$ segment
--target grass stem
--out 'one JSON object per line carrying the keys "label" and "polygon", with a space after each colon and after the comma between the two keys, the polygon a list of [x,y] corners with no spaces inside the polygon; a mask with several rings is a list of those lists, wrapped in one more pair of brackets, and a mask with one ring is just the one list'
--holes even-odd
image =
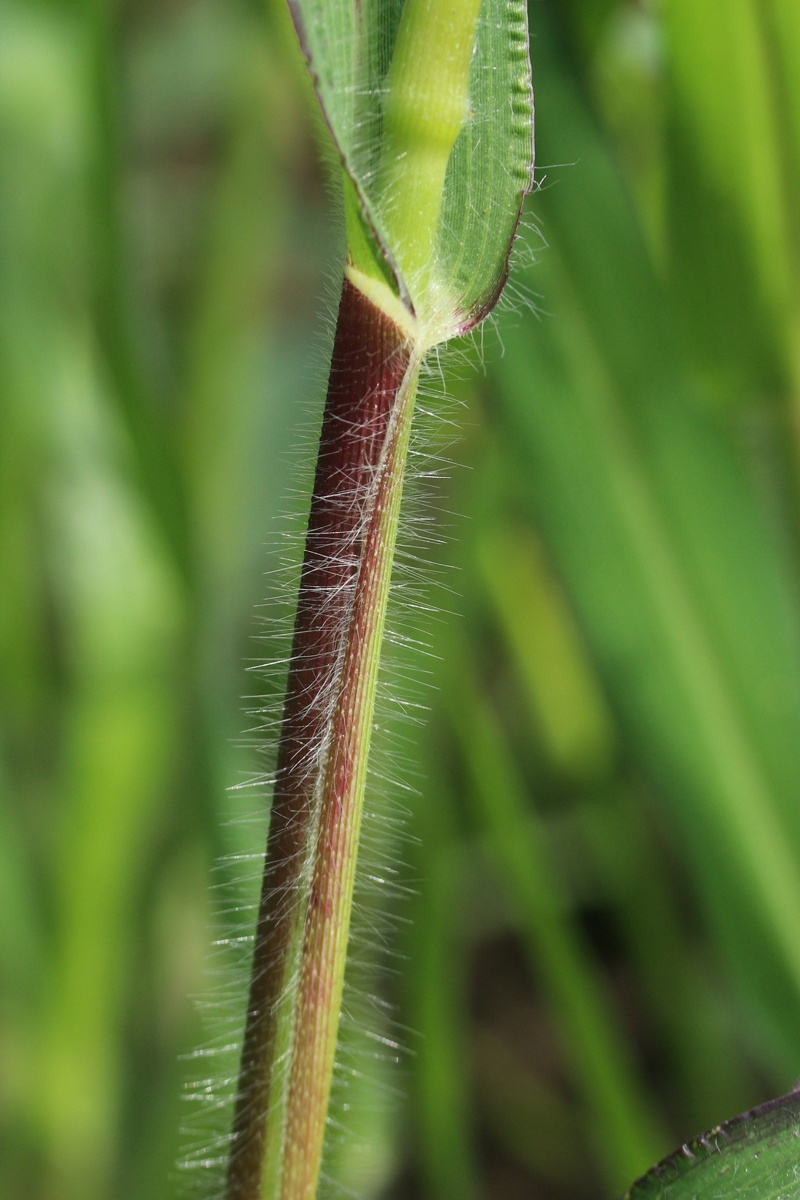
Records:
{"label": "grass stem", "polygon": [[406,332],[346,278],[342,292],[301,579],[255,945],[226,1195],[228,1200],[310,1200],[316,1194],[333,1069],[378,663],[418,365]]}

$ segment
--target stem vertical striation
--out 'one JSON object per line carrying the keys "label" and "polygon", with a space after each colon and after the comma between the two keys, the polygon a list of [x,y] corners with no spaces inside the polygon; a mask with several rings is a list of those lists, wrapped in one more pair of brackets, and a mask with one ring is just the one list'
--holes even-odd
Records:
{"label": "stem vertical striation", "polygon": [[376,679],[418,365],[408,334],[346,278],[341,296],[300,585],[259,910],[225,1200],[311,1200],[316,1193],[334,1061]]}

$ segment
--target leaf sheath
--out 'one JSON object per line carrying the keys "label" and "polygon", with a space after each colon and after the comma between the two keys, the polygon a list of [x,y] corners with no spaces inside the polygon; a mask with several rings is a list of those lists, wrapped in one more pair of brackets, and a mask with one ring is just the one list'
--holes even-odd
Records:
{"label": "leaf sheath", "polygon": [[332,1077],[376,677],[418,364],[404,332],[346,278],[341,297],[300,586],[257,926],[226,1195],[229,1200],[308,1200],[315,1195]]}

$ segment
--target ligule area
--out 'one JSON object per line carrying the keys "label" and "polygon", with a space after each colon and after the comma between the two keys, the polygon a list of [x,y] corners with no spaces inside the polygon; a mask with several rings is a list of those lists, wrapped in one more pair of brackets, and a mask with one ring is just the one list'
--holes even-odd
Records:
{"label": "ligule area", "polygon": [[378,662],[419,360],[407,332],[346,277],[342,291],[303,562],[257,926],[225,1200],[312,1200],[316,1193],[333,1068]]}

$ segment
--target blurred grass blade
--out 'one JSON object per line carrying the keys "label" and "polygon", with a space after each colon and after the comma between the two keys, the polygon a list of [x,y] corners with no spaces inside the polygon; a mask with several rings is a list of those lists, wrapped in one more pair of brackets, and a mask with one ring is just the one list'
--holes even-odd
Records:
{"label": "blurred grass blade", "polygon": [[492,601],[526,693],[531,725],[539,731],[548,757],[563,776],[581,780],[602,777],[609,771],[616,748],[610,715],[597,682],[587,664],[578,631],[544,563],[542,550],[528,532],[498,524],[488,528],[478,546],[483,583]]}
{"label": "blurred grass blade", "polygon": [[792,1092],[716,1127],[683,1146],[654,1167],[629,1189],[624,1200],[713,1200],[734,1195],[742,1200],[795,1200],[800,1194],[800,1179],[798,1175],[798,1146],[800,1142],[800,1093]]}
{"label": "blurred grass blade", "polygon": [[[497,620],[513,651],[511,658],[520,677],[531,727],[538,732],[544,754],[558,766],[559,776],[589,786],[585,798],[559,820],[562,831],[571,826],[575,845],[585,846],[595,870],[594,885],[603,887],[593,902],[613,904],[666,1046],[672,1070],[681,1082],[694,1128],[706,1123],[716,1095],[731,1095],[732,1107],[745,1108],[748,1098],[740,1064],[732,1053],[727,1029],[717,1013],[709,1020],[705,970],[685,952],[675,883],[665,870],[649,824],[644,797],[627,782],[610,787],[614,756],[620,754],[610,714],[564,598],[551,576],[540,545],[514,525],[487,524],[489,533],[477,543],[484,584],[495,605]],[[695,1070],[698,1060],[705,1064],[702,1074]]]}
{"label": "blurred grass blade", "polygon": [[459,700],[452,713],[453,724],[461,746],[479,814],[519,919],[531,960],[552,1005],[553,1016],[563,1032],[563,1042],[569,1056],[573,1085],[582,1091],[593,1150],[611,1185],[637,1169],[633,1164],[651,1160],[664,1140],[585,943],[567,913],[560,884],[549,861],[540,822],[528,803],[525,785],[505,745],[500,727],[469,671],[463,668],[456,672],[457,686],[449,690]]}
{"label": "blurred grass blade", "polygon": [[[791,258],[787,253],[788,220],[796,202],[787,205],[780,171],[778,99],[773,86],[783,73],[768,58],[760,0],[671,0],[665,6],[664,27],[668,45],[668,150],[670,227],[667,249],[693,349],[706,373],[728,388],[732,379],[772,391],[784,387],[791,368],[789,305],[791,290]],[[796,58],[787,78],[797,74]]]}
{"label": "blurred grass blade", "polygon": [[414,868],[424,885],[416,897],[408,938],[410,966],[407,976],[409,1018],[418,1037],[416,1057],[415,1135],[426,1194],[434,1200],[479,1200],[481,1189],[474,1140],[475,1114],[472,1108],[469,1026],[466,1000],[468,960],[463,897],[469,893],[466,847],[457,827],[457,804],[445,772],[441,772],[438,753],[430,754],[434,803],[419,806],[420,837],[414,849]]}
{"label": "blurred grass blade", "polygon": [[[792,256],[790,261],[791,281],[793,285],[793,314],[795,325],[800,317],[800,206],[797,201],[800,190],[800,70],[800,9],[794,0],[770,0],[759,9],[765,24],[780,132],[782,139],[780,160],[783,167],[783,182],[791,241],[788,248]],[[795,390],[799,383],[800,365],[795,362]]]}
{"label": "blurred grass blade", "polygon": [[[555,243],[538,268],[537,285],[572,312],[571,321],[554,321],[537,363],[537,403],[532,405],[521,362],[530,355],[529,339],[510,329],[501,368],[508,418],[529,452],[526,486],[636,752],[679,816],[685,846],[696,859],[696,885],[726,947],[736,955],[741,987],[751,990],[769,980],[775,1052],[797,1042],[796,1024],[776,997],[800,994],[800,957],[794,913],[800,910],[800,878],[794,852],[798,837],[796,732],[800,724],[794,554],[770,514],[737,430],[727,417],[707,411],[702,393],[689,387],[665,312],[670,311],[653,271],[628,197],[577,91],[567,86],[565,73],[549,78],[546,54],[540,74],[561,125],[561,153],[581,164],[582,186],[551,188],[539,198]],[[540,26],[539,48],[548,36]]]}

